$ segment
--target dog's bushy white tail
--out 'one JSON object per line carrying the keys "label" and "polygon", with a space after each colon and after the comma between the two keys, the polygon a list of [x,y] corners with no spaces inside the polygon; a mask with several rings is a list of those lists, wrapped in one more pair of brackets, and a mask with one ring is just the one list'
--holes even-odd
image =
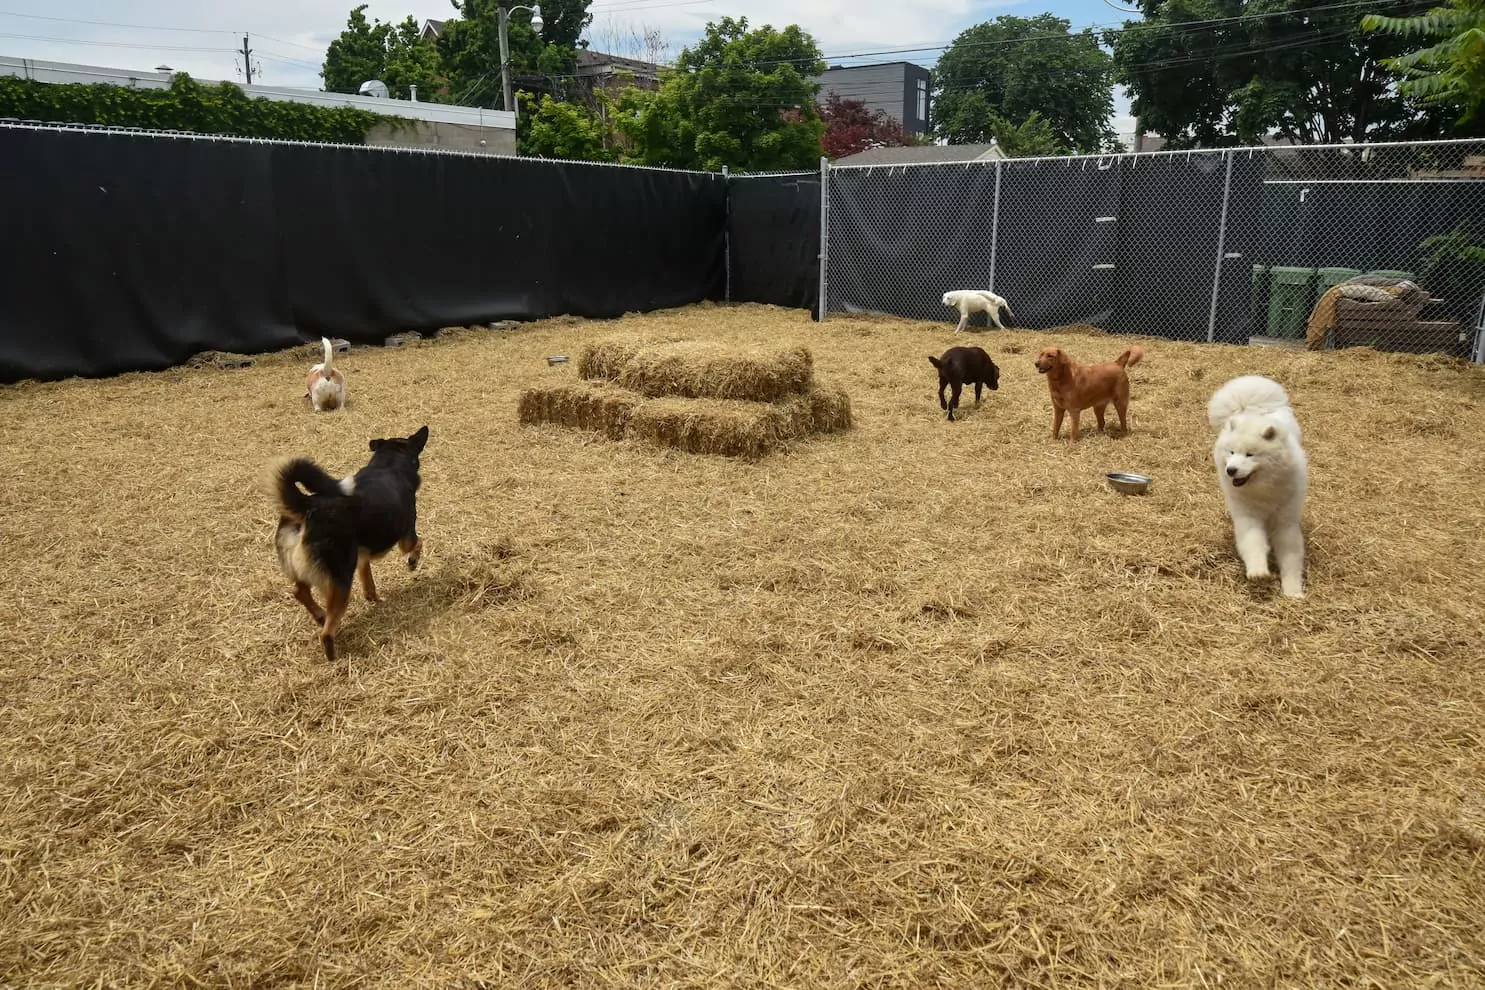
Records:
{"label": "dog's bushy white tail", "polygon": [[324,355],[322,367],[322,371],[327,378],[333,367],[333,345],[330,339],[326,337],[322,337]]}
{"label": "dog's bushy white tail", "polygon": [[1211,426],[1220,427],[1231,417],[1240,413],[1273,414],[1289,407],[1289,398],[1283,387],[1274,380],[1262,376],[1248,375],[1230,380],[1213,395],[1208,404],[1208,419]]}

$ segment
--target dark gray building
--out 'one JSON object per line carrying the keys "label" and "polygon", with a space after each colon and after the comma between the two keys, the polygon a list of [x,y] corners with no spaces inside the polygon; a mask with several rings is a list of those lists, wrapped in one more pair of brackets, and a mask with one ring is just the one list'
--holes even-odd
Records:
{"label": "dark gray building", "polygon": [[848,67],[833,66],[818,78],[821,102],[833,91],[842,99],[862,101],[869,109],[883,111],[887,116],[901,124],[906,133],[917,137],[930,132],[930,99],[931,75],[928,69],[911,63],[899,62]]}

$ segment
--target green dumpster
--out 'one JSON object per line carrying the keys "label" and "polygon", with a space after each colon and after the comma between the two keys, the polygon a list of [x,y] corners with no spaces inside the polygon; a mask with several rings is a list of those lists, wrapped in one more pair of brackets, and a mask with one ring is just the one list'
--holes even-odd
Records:
{"label": "green dumpster", "polygon": [[1268,335],[1279,338],[1302,339],[1305,335],[1305,329],[1312,306],[1312,294],[1316,269],[1285,266],[1273,266],[1270,271],[1270,294],[1268,318]]}
{"label": "green dumpster", "polygon": [[1266,321],[1261,318],[1266,294],[1268,289],[1269,273],[1268,265],[1253,265],[1250,295],[1250,325],[1254,334],[1266,331],[1265,327]]}
{"label": "green dumpster", "polygon": [[1316,298],[1329,289],[1362,274],[1362,270],[1340,267],[1327,267],[1317,269]]}

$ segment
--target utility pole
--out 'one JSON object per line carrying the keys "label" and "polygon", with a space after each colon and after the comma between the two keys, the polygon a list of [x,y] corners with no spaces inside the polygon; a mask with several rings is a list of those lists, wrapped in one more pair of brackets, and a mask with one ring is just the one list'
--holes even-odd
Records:
{"label": "utility pole", "polygon": [[504,7],[498,7],[498,38],[503,100],[501,109],[511,112],[514,108],[512,90],[508,37],[508,23],[509,11]]}
{"label": "utility pole", "polygon": [[244,60],[244,67],[246,84],[251,85],[253,80],[251,60],[252,51],[249,47],[249,38],[246,32],[243,39],[243,46],[241,50]]}
{"label": "utility pole", "polygon": [[508,36],[509,14],[519,10],[528,10],[532,12],[531,26],[533,30],[539,33],[543,26],[540,9],[540,3],[531,6],[519,5],[508,7],[498,7],[498,35],[500,54],[503,100],[503,108],[507,111],[515,111],[515,103],[512,90]]}

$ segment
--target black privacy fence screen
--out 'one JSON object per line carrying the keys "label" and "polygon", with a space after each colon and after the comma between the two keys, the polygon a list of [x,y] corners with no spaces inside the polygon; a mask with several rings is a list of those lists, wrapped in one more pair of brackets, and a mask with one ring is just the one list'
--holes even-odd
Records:
{"label": "black privacy fence screen", "polygon": [[0,279],[0,381],[108,375],[173,367],[206,350],[259,354],[327,336],[377,344],[393,333],[564,315],[606,319],[713,299],[808,309],[817,320],[859,312],[956,323],[940,299],[948,289],[987,288],[1006,297],[1015,313],[1008,326],[1039,329],[1083,323],[1118,332],[1234,345],[1275,338],[1316,346],[1315,313],[1327,313],[1322,345],[1446,353],[1481,361],[1485,298],[1485,142],[1451,142],[1322,148],[1268,148],[897,166],[828,166],[814,172],[734,175],[431,151],[259,141],[10,123],[0,125],[0,215],[7,219]]}

